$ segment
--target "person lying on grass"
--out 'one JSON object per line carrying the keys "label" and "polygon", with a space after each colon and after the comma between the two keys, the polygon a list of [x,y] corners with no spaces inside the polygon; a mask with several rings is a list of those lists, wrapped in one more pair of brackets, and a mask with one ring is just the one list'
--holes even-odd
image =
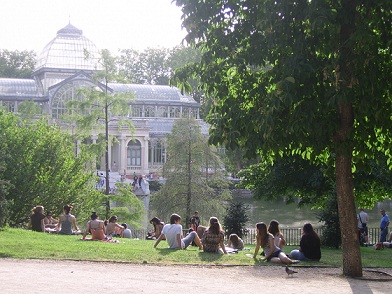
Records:
{"label": "person lying on grass", "polygon": [[182,234],[183,228],[181,224],[181,217],[177,214],[172,214],[170,217],[170,224],[165,224],[160,235],[153,246],[155,249],[162,239],[166,238],[170,249],[180,249],[184,250],[194,241],[201,251],[203,248],[200,239],[195,231],[190,232],[184,239]]}

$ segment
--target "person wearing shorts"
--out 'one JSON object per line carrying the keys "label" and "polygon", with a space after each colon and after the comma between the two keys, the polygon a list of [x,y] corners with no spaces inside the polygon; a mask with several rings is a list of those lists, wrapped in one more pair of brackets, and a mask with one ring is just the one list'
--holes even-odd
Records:
{"label": "person wearing shorts", "polygon": [[154,249],[159,244],[162,239],[166,238],[170,249],[180,249],[184,250],[194,241],[201,251],[203,248],[200,238],[195,231],[190,232],[184,239],[183,236],[183,228],[181,224],[181,217],[177,214],[172,214],[170,218],[170,224],[166,224],[163,228],[161,233],[154,245]]}

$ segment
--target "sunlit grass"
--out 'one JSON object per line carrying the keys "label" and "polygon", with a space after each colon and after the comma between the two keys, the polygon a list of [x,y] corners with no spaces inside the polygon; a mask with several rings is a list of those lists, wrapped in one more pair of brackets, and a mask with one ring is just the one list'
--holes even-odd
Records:
{"label": "sunlit grass", "polygon": [[[162,240],[157,249],[153,248],[154,241],[145,240],[125,239],[118,238],[119,243],[110,243],[98,241],[80,241],[81,236],[69,236],[50,234],[46,234],[19,229],[14,229],[6,228],[0,232],[0,258],[7,258],[30,259],[41,259],[103,261],[138,263],[171,264],[219,265],[274,265],[270,263],[262,263],[254,260],[246,256],[247,252],[253,254],[254,245],[246,245],[250,250],[241,251],[237,254],[225,255],[212,254],[199,251],[197,247],[190,247],[186,250],[171,250],[167,248],[167,242]],[[390,260],[392,249],[387,249],[376,251],[373,247],[361,248],[363,267],[392,267]],[[326,248],[322,248],[322,258],[320,262],[302,262],[298,265],[309,266],[329,266],[340,267],[342,263],[341,250]],[[287,246],[283,249],[288,252],[297,247],[291,246]]]}

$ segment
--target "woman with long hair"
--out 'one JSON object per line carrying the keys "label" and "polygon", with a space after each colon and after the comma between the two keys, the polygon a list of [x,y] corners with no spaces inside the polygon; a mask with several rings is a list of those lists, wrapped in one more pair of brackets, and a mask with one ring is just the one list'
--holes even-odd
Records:
{"label": "woman with long hair", "polygon": [[315,232],[313,227],[310,223],[306,223],[303,227],[303,232],[300,243],[300,248],[298,249],[292,250],[289,256],[296,259],[306,261],[319,261],[321,257],[321,250],[320,248],[321,244],[319,235]]}
{"label": "woman with long hair", "polygon": [[202,240],[203,248],[204,252],[216,253],[220,253],[227,254],[224,243],[224,233],[218,219],[215,217],[211,217],[209,221],[209,226],[202,236]]}
{"label": "woman with long hair", "polygon": [[234,233],[229,235],[229,238],[227,247],[235,249],[242,250],[244,249],[244,243],[242,239],[236,234],[235,235]]}
{"label": "woman with long hair", "polygon": [[154,217],[150,220],[150,224],[154,225],[153,226],[153,231],[148,233],[147,239],[154,240],[158,238],[161,234],[163,227],[165,224],[165,223],[161,221],[158,217]]}
{"label": "woman with long hair", "polygon": [[260,261],[270,261],[278,263],[290,264],[294,263],[298,263],[298,260],[293,260],[288,257],[279,247],[275,245],[274,240],[274,236],[268,232],[266,224],[262,222],[256,224],[256,246],[253,258],[256,258],[260,248],[263,248],[265,256],[266,257],[260,258]]}
{"label": "woman with long hair", "polygon": [[42,206],[36,206],[32,209],[32,213],[30,216],[30,226],[33,231],[41,232],[45,232],[45,226],[44,221],[45,217],[44,212],[44,207]]}
{"label": "woman with long hair", "polygon": [[272,234],[274,237],[274,241],[275,245],[281,249],[282,249],[286,242],[283,235],[280,230],[279,226],[279,222],[276,220],[271,220],[271,221],[268,227],[268,232]]}
{"label": "woman with long hair", "polygon": [[121,225],[118,222],[118,217],[115,215],[114,215],[109,218],[106,228],[106,236],[108,237],[121,236],[121,235],[125,228]]}
{"label": "woman with long hair", "polygon": [[[76,219],[74,215],[70,214],[73,208],[71,205],[64,205],[63,208],[63,214],[59,216],[59,221],[57,226],[58,232],[58,234],[71,235],[76,235],[81,233],[76,223]],[[72,227],[76,228],[74,229],[76,230],[72,230]]]}

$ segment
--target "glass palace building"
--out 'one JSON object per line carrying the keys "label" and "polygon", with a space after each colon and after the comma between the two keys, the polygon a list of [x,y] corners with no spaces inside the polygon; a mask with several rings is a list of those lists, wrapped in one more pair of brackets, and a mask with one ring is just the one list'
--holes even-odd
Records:
{"label": "glass palace building", "polygon": [[[199,110],[200,106],[191,96],[182,94],[178,88],[167,86],[155,85],[108,83],[108,93],[132,92],[134,99],[130,102],[128,119],[132,120],[135,128],[133,132],[126,128],[119,129],[115,121],[109,122],[109,132],[111,140],[109,147],[109,155],[110,169],[121,174],[131,175],[135,173],[139,175],[153,174],[159,176],[162,166],[166,159],[165,137],[170,132],[176,119],[190,117],[197,119],[204,134],[208,134],[207,125],[199,118]],[[67,111],[66,106],[67,101],[77,99],[78,91],[81,87],[91,87],[95,85],[92,76],[101,69],[98,62],[99,50],[89,39],[83,36],[83,31],[69,24],[57,32],[57,36],[47,44],[38,56],[31,79],[14,79],[0,76],[0,106],[10,112],[17,112],[20,103],[29,99],[40,105],[42,112],[48,115],[52,121],[61,125],[61,116]],[[91,136],[92,142],[96,141],[104,131],[99,132],[93,132]],[[100,169],[105,170],[104,160],[101,159]],[[92,58],[86,59],[86,50]],[[102,84],[100,87],[102,91],[107,90]]]}

